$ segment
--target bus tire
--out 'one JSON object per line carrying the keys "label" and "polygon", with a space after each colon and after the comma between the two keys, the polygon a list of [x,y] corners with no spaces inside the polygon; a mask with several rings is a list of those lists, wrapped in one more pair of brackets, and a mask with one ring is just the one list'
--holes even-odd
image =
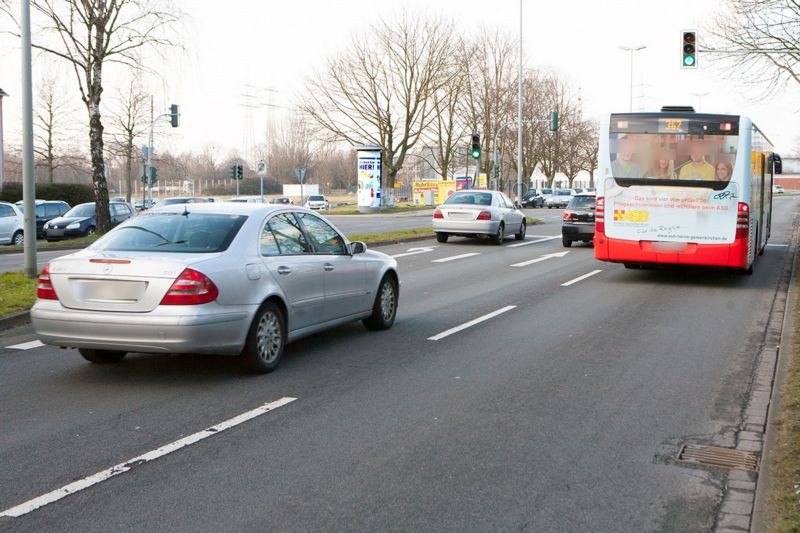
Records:
{"label": "bus tire", "polygon": [[762,247],[758,253],[758,256],[763,256],[764,254],[766,245],[763,247]]}
{"label": "bus tire", "polygon": [[624,267],[627,269],[639,269],[639,265],[632,263],[624,263]]}
{"label": "bus tire", "polygon": [[751,276],[754,272],[753,265],[752,263],[748,268],[742,269],[740,270],[740,274],[747,276]]}

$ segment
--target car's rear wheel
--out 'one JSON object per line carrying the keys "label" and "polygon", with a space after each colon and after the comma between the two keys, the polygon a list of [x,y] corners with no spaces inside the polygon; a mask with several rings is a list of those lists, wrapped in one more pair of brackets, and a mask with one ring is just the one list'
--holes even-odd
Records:
{"label": "car's rear wheel", "polygon": [[89,226],[86,231],[85,234],[86,236],[90,236],[95,234],[96,230],[94,226]]}
{"label": "car's rear wheel", "polygon": [[563,247],[567,247],[567,248],[571,247],[572,243],[572,241],[568,238],[564,236],[562,236],[562,243]]}
{"label": "car's rear wheel", "polygon": [[127,354],[127,352],[123,351],[103,350],[82,348],[78,350],[82,357],[88,361],[98,364],[111,364],[120,362]]}
{"label": "car's rear wheel", "polygon": [[283,352],[286,340],[286,331],[284,314],[274,302],[266,302],[258,311],[251,326],[242,356],[247,367],[253,373],[270,373],[279,365]]}
{"label": "car's rear wheel", "polygon": [[449,235],[449,234],[442,232],[436,232],[436,238],[437,242],[441,243],[445,243],[448,241]]}
{"label": "car's rear wheel", "polygon": [[15,232],[12,238],[12,244],[19,246],[24,244],[24,234],[22,231],[19,231]]}
{"label": "car's rear wheel", "polygon": [[504,230],[505,232],[504,224],[501,222],[496,233],[494,235],[492,239],[493,243],[497,245],[501,245],[504,241],[505,235]]}
{"label": "car's rear wheel", "polygon": [[372,315],[368,318],[363,320],[363,323],[367,329],[374,330],[385,330],[390,328],[395,320],[398,302],[398,288],[396,279],[389,273],[382,278],[373,306]]}
{"label": "car's rear wheel", "polygon": [[521,222],[520,230],[519,232],[515,234],[515,239],[518,240],[523,240],[525,239],[526,231],[526,222],[523,218],[522,224]]}

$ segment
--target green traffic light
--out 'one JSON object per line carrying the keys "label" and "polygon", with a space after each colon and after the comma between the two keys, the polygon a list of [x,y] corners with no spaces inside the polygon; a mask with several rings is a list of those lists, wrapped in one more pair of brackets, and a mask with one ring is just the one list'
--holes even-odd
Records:
{"label": "green traffic light", "polygon": [[695,62],[695,59],[693,55],[685,55],[684,58],[683,62],[685,66],[693,66]]}
{"label": "green traffic light", "polygon": [[474,159],[479,159],[480,155],[480,151],[478,150],[472,150],[471,155]]}

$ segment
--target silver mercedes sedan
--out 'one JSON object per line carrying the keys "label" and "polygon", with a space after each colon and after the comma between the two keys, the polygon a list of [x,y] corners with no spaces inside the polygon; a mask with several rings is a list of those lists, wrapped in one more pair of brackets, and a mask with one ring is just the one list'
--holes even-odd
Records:
{"label": "silver mercedes sedan", "polygon": [[494,243],[502,244],[507,235],[513,234],[517,240],[524,240],[526,232],[526,221],[524,215],[504,193],[496,191],[470,190],[462,190],[454,193],[434,211],[432,225],[438,242],[445,243],[451,235],[470,237],[482,236],[491,238]]}
{"label": "silver mercedes sedan", "polygon": [[270,372],[279,364],[285,343],[350,321],[361,320],[369,330],[390,329],[396,317],[400,285],[396,260],[380,252],[368,251],[364,243],[349,241],[323,217],[302,207],[252,204],[204,203],[169,206],[141,214],[114,229],[85,250],[52,260],[39,276],[36,302],[31,311],[32,325],[44,344],[78,349],[84,358],[95,363],[119,362],[129,352],[160,353],[202,353],[240,355],[252,371]]}

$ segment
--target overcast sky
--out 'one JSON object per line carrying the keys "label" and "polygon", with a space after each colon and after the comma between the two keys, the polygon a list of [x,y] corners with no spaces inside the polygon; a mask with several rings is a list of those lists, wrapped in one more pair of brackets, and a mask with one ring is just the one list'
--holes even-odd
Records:
{"label": "overcast sky", "polygon": [[[295,102],[306,78],[323,64],[326,57],[347,46],[355,33],[366,31],[371,21],[379,17],[390,18],[401,10],[452,17],[461,33],[467,36],[498,27],[516,38],[519,31],[519,0],[397,0],[390,2],[351,0],[226,0],[176,0],[184,13],[182,34],[185,50],[172,52],[163,62],[152,63],[166,73],[161,81],[148,80],[158,111],[164,111],[173,102],[181,105],[181,128],[163,127],[159,150],[198,150],[211,144],[222,155],[262,139],[267,108],[253,110],[242,106],[248,99],[241,95],[258,91],[251,87],[270,88],[275,92],[261,92],[263,101],[288,108]],[[649,0],[575,0],[545,1],[523,0],[523,42],[526,67],[553,67],[563,74],[581,93],[586,114],[596,117],[628,109],[629,53],[620,50],[619,45],[647,45],[635,57],[634,109],[658,110],[662,104],[702,104],[700,110],[750,115],[783,153],[794,149],[800,130],[798,89],[791,86],[772,99],[757,99],[758,91],[746,89],[711,66],[710,57],[699,56],[699,70],[680,69],[680,30],[698,28],[701,41],[715,9],[722,3],[717,0],[674,0],[666,3]],[[19,42],[11,37],[0,38],[0,87],[12,96],[4,100],[6,144],[18,144],[21,130]],[[51,71],[60,71],[62,88],[74,95],[75,110],[81,109],[72,72],[37,57],[33,76],[35,82]],[[104,78],[108,85],[103,97],[109,99],[128,73],[110,69]],[[282,109],[273,108],[273,119]]]}

